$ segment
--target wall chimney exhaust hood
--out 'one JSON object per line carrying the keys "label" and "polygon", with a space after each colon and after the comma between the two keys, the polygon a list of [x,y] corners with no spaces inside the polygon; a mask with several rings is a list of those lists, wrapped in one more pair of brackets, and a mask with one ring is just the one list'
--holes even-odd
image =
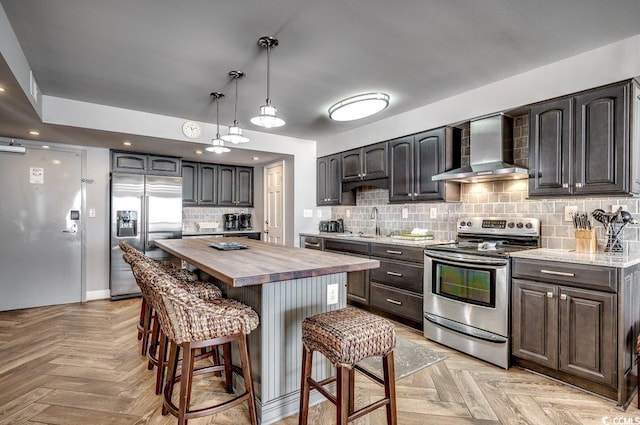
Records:
{"label": "wall chimney exhaust hood", "polygon": [[443,180],[467,183],[516,179],[524,179],[529,177],[527,169],[513,164],[513,119],[503,114],[475,120],[470,123],[470,165],[447,171],[433,176],[432,181],[438,181]]}

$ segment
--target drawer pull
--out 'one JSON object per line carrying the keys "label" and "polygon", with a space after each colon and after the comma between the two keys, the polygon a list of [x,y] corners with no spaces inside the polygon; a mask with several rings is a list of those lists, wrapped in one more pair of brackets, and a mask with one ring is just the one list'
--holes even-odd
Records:
{"label": "drawer pull", "polygon": [[565,300],[567,299],[567,295],[565,294],[561,294],[560,297],[561,300]]}
{"label": "drawer pull", "polygon": [[386,274],[392,276],[398,277],[402,277],[403,276],[402,273],[395,272],[391,271],[387,271]]}
{"label": "drawer pull", "polygon": [[575,273],[565,272],[556,271],[550,270],[541,269],[540,272],[544,274],[556,275],[560,276],[575,277]]}
{"label": "drawer pull", "polygon": [[401,306],[403,304],[401,303],[403,302],[399,301],[393,299],[387,298],[386,301],[393,304]]}
{"label": "drawer pull", "polygon": [[403,252],[402,251],[392,250],[386,250],[387,253],[391,254],[402,255]]}
{"label": "drawer pull", "polygon": [[548,298],[553,298],[553,292],[547,292],[546,295]]}
{"label": "drawer pull", "polygon": [[320,247],[320,243],[316,243],[306,242],[305,240],[305,246]]}

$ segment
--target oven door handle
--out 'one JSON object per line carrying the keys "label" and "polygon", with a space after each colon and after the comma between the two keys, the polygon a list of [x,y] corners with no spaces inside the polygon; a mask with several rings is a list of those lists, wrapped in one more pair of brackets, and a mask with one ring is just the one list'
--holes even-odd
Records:
{"label": "oven door handle", "polygon": [[480,258],[476,256],[472,256],[456,253],[448,253],[445,255],[431,251],[425,250],[425,255],[428,257],[445,261],[451,264],[455,264],[463,266],[467,263],[479,265],[496,266],[504,267],[504,266],[508,265],[508,259],[493,259],[485,257]]}
{"label": "oven door handle", "polygon": [[428,313],[424,313],[424,319],[436,325],[451,331],[476,338],[485,341],[492,343],[499,344],[507,343],[508,339],[504,337],[479,329],[440,317]]}

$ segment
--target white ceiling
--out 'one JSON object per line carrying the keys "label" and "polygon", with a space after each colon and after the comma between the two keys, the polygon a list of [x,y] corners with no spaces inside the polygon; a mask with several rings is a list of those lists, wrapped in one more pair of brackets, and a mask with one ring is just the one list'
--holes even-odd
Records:
{"label": "white ceiling", "polygon": [[[216,119],[208,93],[221,90],[228,96],[221,102],[220,123],[229,124],[233,121],[233,85],[227,74],[231,70],[243,70],[247,75],[240,83],[238,117],[243,128],[258,130],[249,121],[266,98],[266,54],[256,43],[260,36],[275,35],[280,42],[271,55],[271,100],[288,124],[271,132],[315,141],[384,118],[637,34],[640,17],[640,0],[277,0],[265,1],[233,0],[110,0],[0,0],[43,94],[212,123]],[[373,117],[348,124],[329,121],[326,111],[331,104],[348,96],[370,91],[386,91],[391,97],[390,108]],[[24,110],[20,117],[0,117],[0,136],[9,136],[19,118],[26,120]],[[6,64],[0,63],[0,78],[7,74]],[[56,128],[63,133],[74,129]]]}

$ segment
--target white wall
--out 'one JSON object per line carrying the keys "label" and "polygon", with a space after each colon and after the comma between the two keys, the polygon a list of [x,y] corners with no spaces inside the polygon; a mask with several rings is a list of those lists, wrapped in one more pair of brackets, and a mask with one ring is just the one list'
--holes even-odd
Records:
{"label": "white wall", "polygon": [[465,121],[481,116],[516,108],[521,106],[602,85],[640,76],[640,35],[637,35],[524,73],[483,86],[437,102],[354,129],[335,136],[319,140],[318,147],[318,157],[430,129]]}

